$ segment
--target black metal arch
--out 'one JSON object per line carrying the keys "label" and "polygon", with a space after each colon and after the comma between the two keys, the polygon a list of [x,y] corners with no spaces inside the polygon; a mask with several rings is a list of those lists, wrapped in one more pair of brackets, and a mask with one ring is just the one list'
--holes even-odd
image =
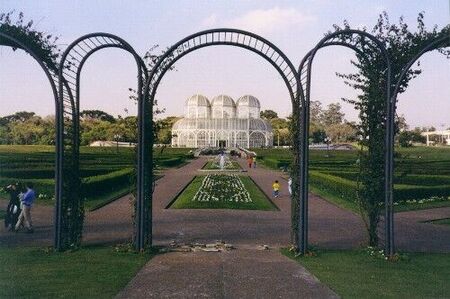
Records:
{"label": "black metal arch", "polygon": [[[450,47],[450,35],[448,36],[444,36],[436,39],[427,45],[422,49],[403,67],[398,80],[395,85],[392,96],[394,104],[398,95],[401,83],[404,79],[408,72],[418,59],[426,53],[437,49],[442,48]],[[393,113],[395,114],[395,110]]]}
{"label": "black metal arch", "polygon": [[[39,56],[31,50],[26,44],[7,34],[0,32],[0,37],[10,42],[10,43],[3,45],[21,49],[25,51],[34,58],[44,72],[50,84],[55,102],[55,121],[56,125],[55,152],[56,159],[55,160],[55,196],[58,203],[61,192],[65,175],[62,170],[63,170],[64,153],[63,150],[64,145],[63,142],[63,128],[61,106],[59,100],[57,86],[59,86],[59,79],[57,66],[51,67],[47,66]],[[68,109],[73,109],[73,102],[68,102]],[[57,215],[57,210],[55,207],[55,218]]]}
{"label": "black metal arch", "polygon": [[301,182],[299,187],[300,197],[299,213],[300,217],[300,226],[298,239],[300,244],[299,249],[303,255],[308,249],[308,180],[309,158],[308,136],[309,128],[309,112],[311,81],[311,72],[313,60],[317,52],[322,48],[335,45],[347,47],[353,50],[364,57],[367,57],[373,50],[381,52],[386,64],[385,77],[386,75],[386,124],[385,122],[386,134],[385,179],[385,227],[386,233],[385,252],[391,256],[394,252],[393,227],[393,144],[394,119],[393,115],[394,107],[394,102],[390,96],[391,88],[391,65],[388,53],[383,44],[374,36],[366,32],[358,30],[347,29],[334,32],[326,36],[310,51],[305,55],[300,64],[298,72],[299,76],[299,85],[302,113],[298,121],[301,125],[302,133],[301,160],[299,173]]}
{"label": "black metal arch", "polygon": [[[80,186],[79,169],[79,126],[80,80],[83,67],[88,58],[99,50],[107,48],[117,48],[122,49],[131,54],[136,61],[138,86],[137,90],[139,103],[142,97],[142,86],[147,77],[147,69],[141,58],[127,42],[118,36],[107,33],[93,33],[82,36],[70,44],[63,54],[60,62],[59,75],[59,91],[58,95],[62,121],[63,133],[60,140],[65,159],[61,171],[67,175],[57,197],[56,210],[54,247],[59,250],[67,248],[73,244],[78,245],[81,241],[84,211],[83,203],[79,193]],[[63,80],[66,84],[62,84]]]}
{"label": "black metal arch", "polygon": [[161,58],[157,61],[150,74],[149,91],[150,97],[154,97],[157,88],[163,76],[177,60],[189,53],[198,49],[205,47],[217,45],[229,45],[244,48],[258,54],[272,64],[282,77],[289,91],[291,98],[296,98],[297,90],[296,70],[294,66],[284,53],[277,47],[269,41],[253,33],[236,29],[222,28],[224,29],[215,29],[202,31],[191,35],[181,40],[169,48]]}
{"label": "black metal arch", "polygon": [[147,120],[152,118],[154,98],[160,82],[164,75],[177,60],[191,52],[204,47],[222,45],[234,46],[249,50],[257,54],[266,60],[276,69],[283,79],[288,89],[291,98],[293,110],[297,109],[300,115],[298,75],[293,64],[281,50],[269,41],[253,33],[237,29],[221,28],[203,31],[190,35],[176,43],[171,47],[160,57],[151,71],[148,79],[145,83],[144,93],[145,99],[140,107],[142,117],[139,121],[139,152],[138,175],[138,207],[145,207],[142,209],[138,209],[138,223],[142,224],[137,236],[139,249],[143,249],[148,241],[151,246],[152,238],[152,210],[151,206],[152,196],[152,183],[153,178],[152,169],[153,158],[152,154],[153,136],[152,128]]}

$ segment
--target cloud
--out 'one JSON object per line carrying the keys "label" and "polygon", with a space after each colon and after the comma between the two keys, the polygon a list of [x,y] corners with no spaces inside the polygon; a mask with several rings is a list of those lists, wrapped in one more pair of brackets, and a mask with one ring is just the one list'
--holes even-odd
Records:
{"label": "cloud", "polygon": [[224,23],[225,26],[246,30],[263,34],[268,34],[287,29],[291,26],[295,26],[298,28],[315,21],[315,17],[303,13],[293,8],[283,8],[275,7],[267,10],[259,9],[250,11],[243,15],[230,20]]}

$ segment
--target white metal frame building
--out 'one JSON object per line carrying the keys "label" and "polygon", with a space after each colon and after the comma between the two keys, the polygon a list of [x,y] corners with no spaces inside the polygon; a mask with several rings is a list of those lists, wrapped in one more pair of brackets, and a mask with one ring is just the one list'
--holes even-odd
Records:
{"label": "white metal frame building", "polygon": [[273,133],[270,123],[260,118],[260,102],[256,97],[249,95],[242,96],[235,103],[233,99],[226,95],[220,95],[213,98],[211,102],[204,95],[196,94],[187,99],[185,103],[185,117],[177,121],[172,128],[172,147],[187,147],[198,148],[211,146],[212,147],[235,147],[237,146],[246,148],[257,147],[265,147],[272,146],[273,142]]}

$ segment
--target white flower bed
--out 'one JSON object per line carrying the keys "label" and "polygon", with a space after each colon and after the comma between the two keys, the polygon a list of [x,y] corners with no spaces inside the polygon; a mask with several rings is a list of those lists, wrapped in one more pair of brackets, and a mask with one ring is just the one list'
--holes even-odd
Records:
{"label": "white flower bed", "polygon": [[222,201],[234,202],[249,203],[253,202],[250,195],[239,176],[232,174],[210,174],[203,179],[202,184],[197,192],[193,197],[192,201],[206,202],[215,201],[215,202]]}

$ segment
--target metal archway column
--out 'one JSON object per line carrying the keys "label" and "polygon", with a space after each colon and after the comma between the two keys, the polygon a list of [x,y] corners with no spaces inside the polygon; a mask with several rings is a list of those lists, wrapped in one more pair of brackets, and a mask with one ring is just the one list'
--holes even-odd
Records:
{"label": "metal archway column", "polygon": [[[58,210],[55,221],[56,230],[55,241],[55,247],[60,250],[73,245],[78,245],[81,241],[81,235],[83,226],[84,208],[80,194],[79,161],[79,125],[80,83],[81,74],[84,64],[91,55],[100,50],[106,48],[119,48],[124,50],[131,54],[134,58],[137,66],[138,94],[138,103],[142,102],[142,90],[143,82],[148,74],[145,65],[140,57],[126,41],[117,36],[107,33],[91,33],[83,36],[72,42],[64,52],[61,59],[59,73],[59,100],[62,110],[62,123],[64,130],[63,140],[64,150],[71,153],[72,157],[71,163],[65,163],[61,172],[68,176],[63,185],[64,190],[58,204]],[[74,109],[68,111],[66,106],[70,103]],[[68,84],[61,84],[62,80]]]}
{"label": "metal archway column", "polygon": [[[153,141],[153,127],[151,126],[153,114],[153,106],[155,94],[160,82],[164,75],[177,60],[191,52],[204,47],[222,45],[234,46],[249,50],[259,55],[269,62],[279,73],[287,86],[291,99],[294,114],[300,114],[298,77],[296,69],[283,52],[267,40],[255,34],[242,30],[223,28],[198,32],[187,37],[181,40],[168,49],[159,59],[151,71],[147,81],[145,82],[144,97],[145,101],[139,106],[142,110],[138,116],[145,118],[139,120],[139,130],[140,134],[139,141],[138,190],[138,201],[140,206],[145,206],[148,213],[138,216],[146,222],[148,230],[140,233],[139,240],[139,249],[144,247],[144,237],[148,236],[150,246],[152,241],[152,209],[153,175],[152,171],[153,161],[153,153],[152,149]],[[300,159],[298,153],[297,161]]]}
{"label": "metal archway column", "polygon": [[[394,143],[395,133],[394,122],[396,111],[396,106],[397,98],[399,91],[401,83],[404,79],[411,68],[418,59],[423,55],[428,52],[441,48],[446,47],[450,47],[450,36],[445,36],[436,39],[419,51],[403,68],[393,90],[390,105],[389,117],[392,121],[392,125],[393,126],[389,127],[387,146],[389,146],[389,151],[392,155],[389,172],[393,173],[393,162]],[[394,229],[393,225],[394,223],[392,205],[390,205],[390,212],[386,211],[385,217],[390,219],[388,222],[390,226],[388,230],[390,234],[390,239],[393,241],[389,244],[390,246],[389,251],[392,255],[394,252]],[[390,200],[392,203],[392,192]]]}
{"label": "metal archway column", "polygon": [[[300,193],[300,228],[298,237],[301,241],[300,248],[300,254],[306,253],[308,249],[308,185],[309,151],[308,139],[309,131],[309,112],[312,62],[318,50],[324,47],[336,45],[346,47],[351,49],[363,56],[366,51],[380,50],[386,64],[386,118],[385,127],[386,131],[385,138],[386,142],[385,171],[385,224],[386,236],[385,253],[392,256],[394,252],[393,227],[393,138],[392,136],[394,120],[392,116],[391,81],[391,64],[387,51],[384,46],[377,38],[366,32],[358,30],[347,29],[334,32],[325,37],[303,58],[298,70],[300,95],[302,108],[302,112],[299,120],[302,129],[301,162],[299,191]],[[356,46],[360,46],[364,49],[362,50]]]}
{"label": "metal archway column", "polygon": [[[55,143],[55,193],[56,203],[54,211],[55,219],[55,237],[58,233],[58,215],[59,205],[62,196],[63,182],[63,172],[62,172],[64,160],[63,141],[64,127],[63,129],[62,106],[59,100],[57,86],[59,85],[58,66],[49,67],[25,44],[10,35],[0,32],[0,37],[10,41],[11,43],[1,45],[20,48],[25,51],[34,58],[44,72],[50,84],[55,102],[55,124],[56,126]],[[73,105],[67,108],[69,109],[73,109]]]}

